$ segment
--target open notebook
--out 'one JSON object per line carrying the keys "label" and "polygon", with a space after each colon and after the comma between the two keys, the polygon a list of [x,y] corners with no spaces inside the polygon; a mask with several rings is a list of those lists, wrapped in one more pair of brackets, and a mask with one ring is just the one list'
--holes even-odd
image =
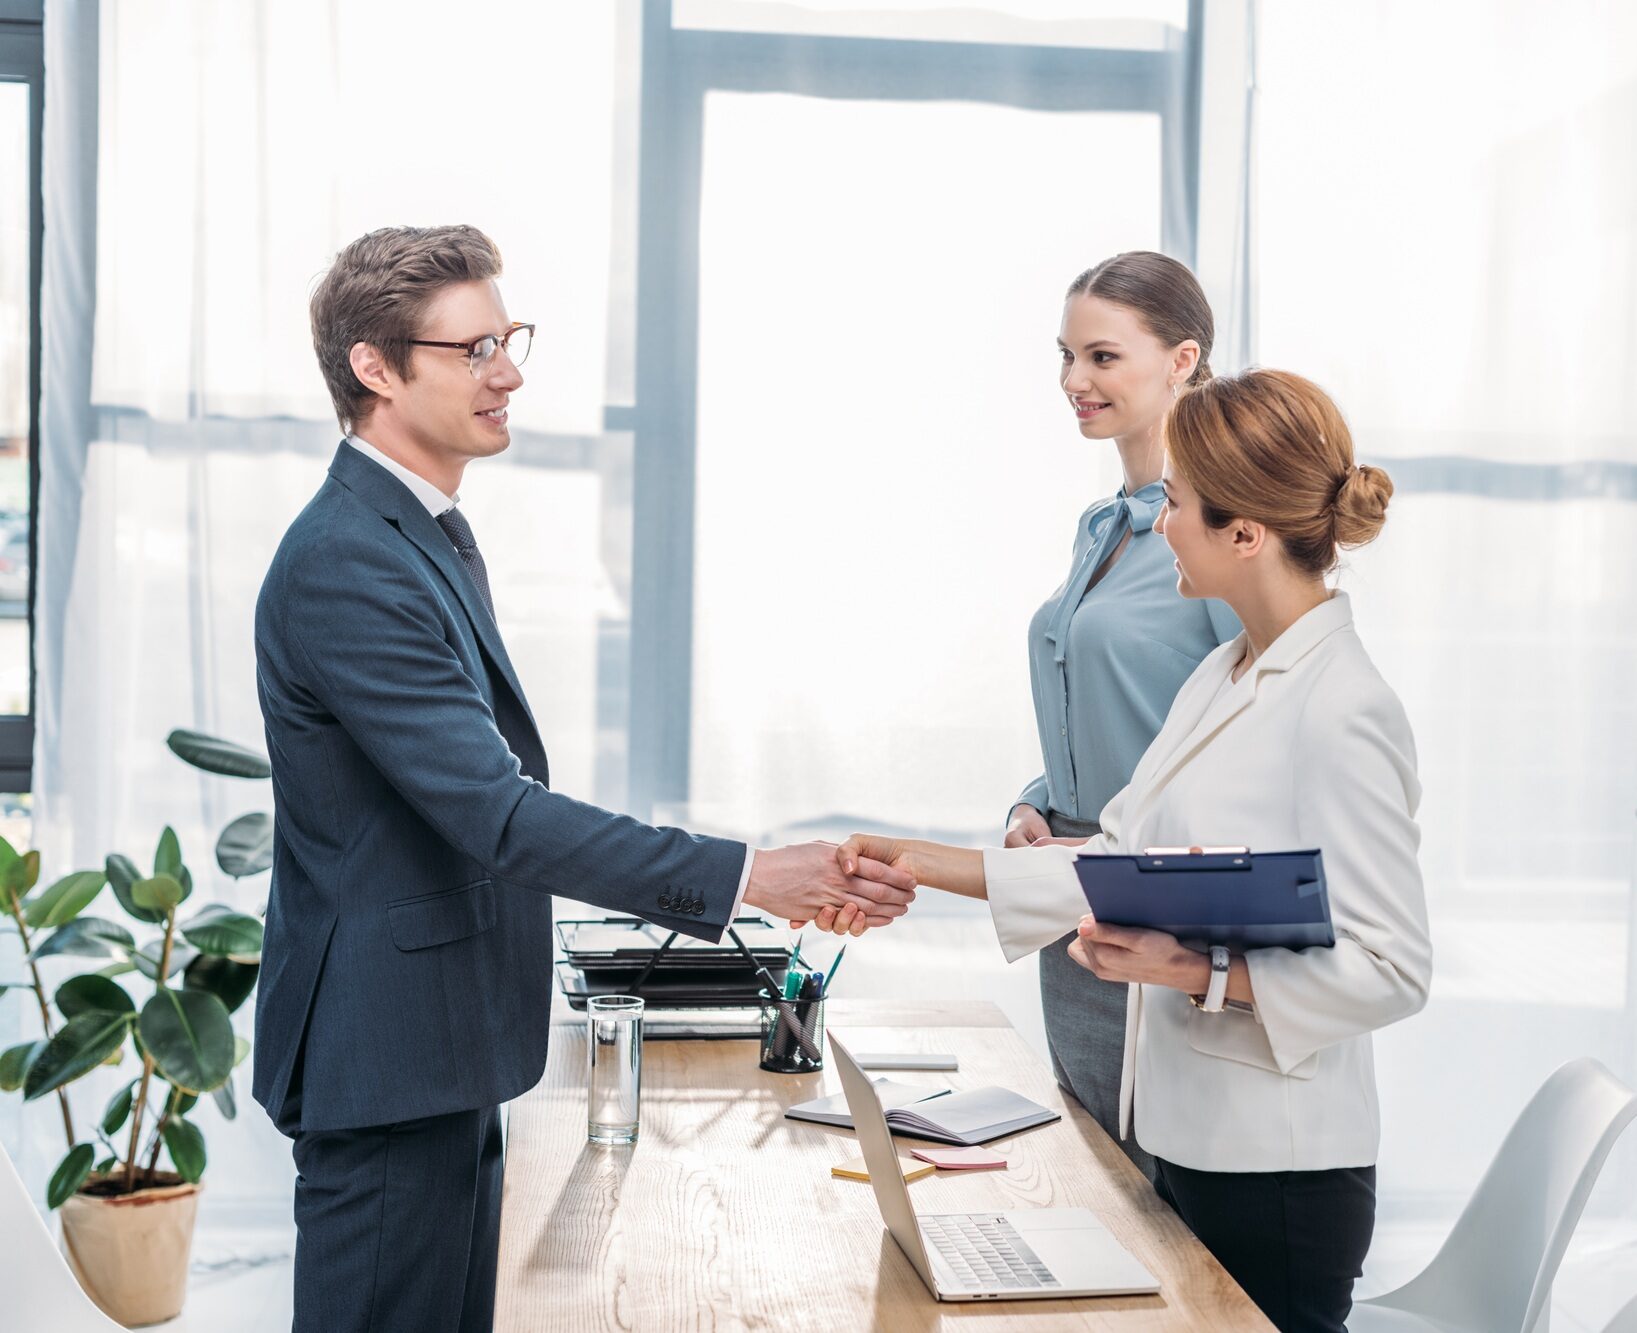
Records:
{"label": "open notebook", "polygon": [[[972,1146],[1028,1128],[1058,1120],[1061,1115],[1007,1089],[991,1086],[961,1092],[897,1083],[884,1079],[873,1081],[889,1127],[894,1133],[946,1143]],[[787,1108],[785,1117],[850,1128],[854,1127],[843,1093]]]}

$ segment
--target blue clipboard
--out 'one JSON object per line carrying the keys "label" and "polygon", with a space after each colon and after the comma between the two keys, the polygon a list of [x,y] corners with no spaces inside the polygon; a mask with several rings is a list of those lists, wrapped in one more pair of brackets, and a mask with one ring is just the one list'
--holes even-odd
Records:
{"label": "blue clipboard", "polygon": [[1199,853],[1166,850],[1136,855],[1080,856],[1075,861],[1076,872],[1093,916],[1105,923],[1161,930],[1182,940],[1226,945],[1240,949],[1333,947],[1336,942],[1320,850],[1251,853],[1237,850]]}

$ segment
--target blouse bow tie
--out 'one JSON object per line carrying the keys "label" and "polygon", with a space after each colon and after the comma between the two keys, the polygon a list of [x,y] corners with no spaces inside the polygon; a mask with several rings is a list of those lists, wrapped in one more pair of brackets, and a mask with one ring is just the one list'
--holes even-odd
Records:
{"label": "blouse bow tie", "polygon": [[1124,488],[1089,514],[1087,521],[1091,539],[1084,556],[1065,585],[1057,606],[1045,631],[1046,637],[1053,645],[1055,661],[1061,665],[1065,660],[1069,623],[1089,587],[1093,575],[1128,533],[1141,534],[1151,530],[1165,501],[1163,485],[1155,481],[1128,496]]}

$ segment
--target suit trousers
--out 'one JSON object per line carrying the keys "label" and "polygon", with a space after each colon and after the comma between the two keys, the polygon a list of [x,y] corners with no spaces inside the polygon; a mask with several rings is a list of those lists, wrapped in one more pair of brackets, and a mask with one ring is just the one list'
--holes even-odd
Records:
{"label": "suit trousers", "polygon": [[298,1170],[294,1208],[298,1234],[295,1263],[294,1333],[489,1333],[493,1322],[503,1166],[500,1108],[490,1107],[376,1127],[294,1134],[293,1154]]}
{"label": "suit trousers", "polygon": [[[1132,1138],[1120,1140],[1120,1089],[1126,1026],[1128,985],[1103,980],[1068,957],[1067,947],[1077,937],[1073,930],[1039,952],[1041,1001],[1052,1067],[1058,1083],[1082,1105],[1151,1182],[1155,1176],[1154,1159]],[[1046,816],[1054,837],[1089,837],[1101,831],[1096,823],[1080,821],[1053,811]]]}
{"label": "suit trousers", "polygon": [[1371,1243],[1375,1217],[1375,1166],[1308,1171],[1234,1173],[1199,1171],[1159,1160],[1156,1190],[1282,1333],[1344,1333],[1353,1287]]}

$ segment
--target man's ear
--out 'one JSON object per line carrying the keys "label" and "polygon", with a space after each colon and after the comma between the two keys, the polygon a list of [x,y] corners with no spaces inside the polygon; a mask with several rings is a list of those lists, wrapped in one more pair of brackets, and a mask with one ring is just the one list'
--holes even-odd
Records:
{"label": "man's ear", "polygon": [[387,364],[385,359],[375,347],[365,342],[357,342],[350,348],[349,361],[354,374],[362,385],[380,397],[390,398],[399,380]]}

